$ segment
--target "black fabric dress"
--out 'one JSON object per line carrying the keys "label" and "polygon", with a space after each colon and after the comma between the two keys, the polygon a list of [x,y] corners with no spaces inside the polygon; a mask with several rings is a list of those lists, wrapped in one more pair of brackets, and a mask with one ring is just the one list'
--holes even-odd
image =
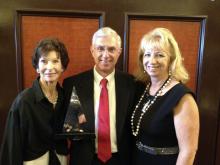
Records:
{"label": "black fabric dress", "polygon": [[[139,133],[134,139],[135,143],[138,141],[147,146],[154,147],[163,148],[170,147],[174,147],[178,146],[177,138],[175,131],[173,115],[173,110],[180,100],[186,93],[190,93],[194,96],[192,92],[185,86],[183,84],[179,83],[172,88],[165,94],[163,96],[159,96],[156,101],[148,110],[144,115],[141,122],[140,126]],[[134,150],[133,164],[136,165],[175,165],[177,160],[178,154],[166,155],[153,155],[145,152],[138,149],[134,143]],[[150,97],[152,100],[153,96],[146,95],[136,112],[134,118],[134,124],[136,128],[136,126],[144,105]]]}
{"label": "black fabric dress", "polygon": [[63,155],[67,155],[67,144],[65,140],[54,140],[54,133],[59,132],[62,127],[63,118],[63,104],[64,98],[62,89],[58,84],[57,88],[58,92],[58,97],[57,104],[54,110],[53,106],[47,99],[44,95],[41,89],[38,79],[33,82],[33,87],[26,89],[19,94],[14,101],[9,111],[5,129],[5,131],[1,147],[0,158],[0,165],[22,165],[23,161],[27,161],[34,160],[45,154],[47,151],[51,151],[49,153],[50,164],[56,165],[59,164],[55,155],[54,151],[59,154]]}

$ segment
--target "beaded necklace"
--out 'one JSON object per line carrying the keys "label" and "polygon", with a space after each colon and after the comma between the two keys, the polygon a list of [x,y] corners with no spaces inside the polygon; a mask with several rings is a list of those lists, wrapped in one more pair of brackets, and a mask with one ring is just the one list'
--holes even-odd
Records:
{"label": "beaded necklace", "polygon": [[52,93],[54,94],[50,95],[48,93],[48,91],[47,93],[44,87],[42,87],[42,90],[45,96],[48,100],[48,101],[54,105],[55,106],[57,102],[58,96],[58,92],[56,91]]}
{"label": "beaded necklace", "polygon": [[153,99],[148,99],[148,100],[145,104],[142,109],[142,111],[138,120],[137,123],[136,130],[134,127],[134,118],[135,114],[141,103],[146,93],[149,92],[150,87],[151,83],[150,83],[147,85],[145,90],[137,104],[134,111],[133,112],[131,118],[131,123],[132,133],[135,137],[136,136],[138,135],[141,122],[144,115],[155,102],[159,95],[160,96],[162,93],[163,89],[165,89],[169,83],[170,83],[172,78],[171,77],[170,75],[163,84],[157,91],[153,97]]}

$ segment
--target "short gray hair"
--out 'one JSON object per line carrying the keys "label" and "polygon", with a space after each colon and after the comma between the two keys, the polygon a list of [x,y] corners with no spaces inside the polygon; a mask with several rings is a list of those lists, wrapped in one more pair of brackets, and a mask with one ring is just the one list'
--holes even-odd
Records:
{"label": "short gray hair", "polygon": [[111,28],[109,27],[105,27],[101,28],[97,31],[94,33],[92,40],[92,45],[94,45],[97,38],[100,37],[110,36],[116,39],[118,47],[122,48],[121,47],[121,39],[117,32]]}

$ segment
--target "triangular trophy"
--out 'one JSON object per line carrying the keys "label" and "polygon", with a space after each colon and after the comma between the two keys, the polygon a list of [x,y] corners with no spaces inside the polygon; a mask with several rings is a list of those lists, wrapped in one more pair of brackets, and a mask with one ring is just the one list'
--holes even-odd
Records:
{"label": "triangular trophy", "polygon": [[85,115],[84,115],[81,103],[77,94],[75,86],[73,86],[73,87],[67,110],[67,111],[64,122],[63,127],[62,133],[56,134],[56,138],[61,139],[65,138],[69,138],[72,140],[79,140],[91,138],[95,138],[95,133],[93,132],[88,132],[84,131],[81,125],[85,123],[86,122],[86,118],[83,123],[81,123],[79,122],[79,118],[83,116],[85,119]]}
{"label": "triangular trophy", "polygon": [[63,127],[63,132],[83,132],[82,128],[80,126],[78,117],[83,114],[82,109],[82,107],[78,96],[76,92],[75,86],[73,86],[72,92],[69,103],[65,119]]}

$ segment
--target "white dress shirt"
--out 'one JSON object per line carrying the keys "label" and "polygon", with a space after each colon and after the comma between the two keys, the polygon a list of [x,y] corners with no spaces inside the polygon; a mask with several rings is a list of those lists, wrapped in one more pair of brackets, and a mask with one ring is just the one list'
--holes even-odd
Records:
{"label": "white dress shirt", "polygon": [[[116,128],[116,100],[115,83],[115,79],[114,74],[115,76],[115,69],[111,74],[106,77],[105,77],[108,81],[107,85],[109,102],[109,107],[110,125],[110,130],[111,148],[111,152],[114,153],[118,151],[117,148]],[[95,129],[96,137],[97,137],[98,137],[98,119],[99,101],[101,89],[100,82],[103,78],[96,70],[94,66],[94,101],[95,125]],[[98,139],[96,138],[96,153],[97,151],[97,146],[98,148],[97,140]]]}

